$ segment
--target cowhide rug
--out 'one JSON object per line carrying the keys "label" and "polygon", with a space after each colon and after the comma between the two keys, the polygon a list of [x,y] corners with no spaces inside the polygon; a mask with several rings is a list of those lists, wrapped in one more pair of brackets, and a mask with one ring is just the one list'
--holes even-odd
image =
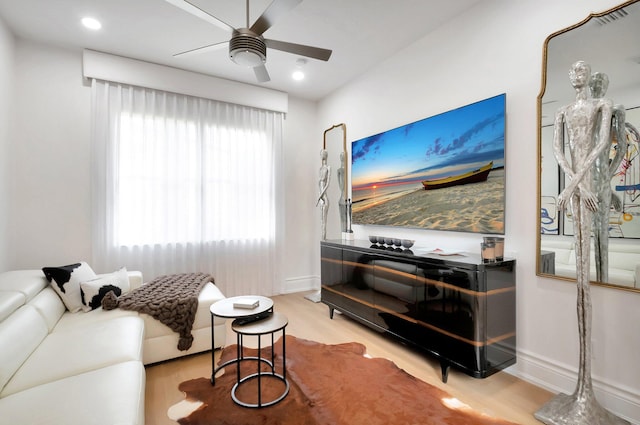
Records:
{"label": "cowhide rug", "polygon": [[[278,404],[258,409],[236,406],[231,397],[231,390],[236,381],[236,365],[226,366],[223,376],[216,377],[216,386],[211,386],[209,377],[193,379],[180,384],[178,388],[186,394],[186,400],[169,409],[169,417],[184,425],[216,424],[237,425],[303,425],[307,424],[346,425],[379,425],[400,424],[459,425],[514,424],[478,412],[459,402],[445,392],[410,375],[387,359],[365,357],[365,345],[355,342],[333,345],[327,345],[286,335],[287,378],[291,387],[288,396]],[[284,390],[283,384],[273,378],[265,378],[262,385],[263,402],[273,399]],[[257,390],[253,379],[236,395],[243,401],[254,403]],[[236,357],[237,346],[233,345],[223,349],[221,362]],[[254,373],[257,367],[254,361],[240,367],[243,374]],[[275,343],[276,363],[281,364],[282,349],[281,340]],[[244,349],[245,355],[256,355],[256,349]],[[271,346],[263,349],[263,355],[270,355]],[[181,415],[185,408],[193,412]]]}

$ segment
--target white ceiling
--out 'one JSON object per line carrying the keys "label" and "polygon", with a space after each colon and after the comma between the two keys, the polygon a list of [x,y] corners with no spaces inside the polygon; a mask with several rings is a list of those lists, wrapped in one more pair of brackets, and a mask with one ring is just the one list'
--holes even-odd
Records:
{"label": "white ceiling", "polygon": [[[226,41],[231,37],[227,32],[162,0],[0,0],[0,17],[18,37],[75,49],[86,48],[166,65],[251,84],[258,85],[252,69],[242,67],[230,61],[226,49],[195,55],[172,57],[175,53],[218,42]],[[300,56],[271,49],[267,51],[267,67],[272,80],[261,86],[287,92],[294,96],[315,100],[320,99],[454,17],[482,0],[304,0],[264,33],[265,38],[310,45],[334,50],[329,62],[309,59],[304,67],[307,77],[301,82],[292,81],[291,75]],[[200,7],[236,28],[246,26],[245,0],[192,0]],[[250,20],[252,24],[272,0],[250,0]],[[101,20],[103,28],[94,33],[81,26],[80,19],[89,15]]]}

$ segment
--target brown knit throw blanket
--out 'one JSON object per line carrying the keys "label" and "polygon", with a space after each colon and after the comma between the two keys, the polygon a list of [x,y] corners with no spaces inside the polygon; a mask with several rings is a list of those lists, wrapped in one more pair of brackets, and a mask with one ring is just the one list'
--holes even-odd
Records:
{"label": "brown knit throw blanket", "polygon": [[169,327],[180,336],[177,348],[182,351],[187,350],[191,347],[193,340],[191,332],[198,305],[198,297],[202,288],[206,283],[215,281],[211,275],[203,273],[186,273],[160,276],[128,293],[118,297],[111,291],[105,295],[102,301],[102,309],[109,310],[119,308],[147,314]]}

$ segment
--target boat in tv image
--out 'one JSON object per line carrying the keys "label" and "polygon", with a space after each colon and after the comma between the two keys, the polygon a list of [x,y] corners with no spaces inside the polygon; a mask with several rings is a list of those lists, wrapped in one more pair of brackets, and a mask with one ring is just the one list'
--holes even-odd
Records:
{"label": "boat in tv image", "polygon": [[506,93],[496,96],[354,141],[351,146],[352,224],[395,226],[426,229],[491,234],[504,234],[505,202],[505,125]]}
{"label": "boat in tv image", "polygon": [[493,166],[493,160],[486,165],[475,170],[465,173],[457,175],[429,180],[424,180],[422,183],[425,190],[430,190],[465,184],[482,182],[486,181]]}

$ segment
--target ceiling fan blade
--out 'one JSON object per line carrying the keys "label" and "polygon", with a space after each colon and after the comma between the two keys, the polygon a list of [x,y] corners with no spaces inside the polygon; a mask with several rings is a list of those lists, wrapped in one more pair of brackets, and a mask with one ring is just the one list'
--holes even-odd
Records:
{"label": "ceiling fan blade", "polygon": [[234,31],[234,28],[225,22],[219,19],[187,0],[164,0],[169,3],[183,10],[220,28],[227,31],[232,32]]}
{"label": "ceiling fan blade", "polygon": [[276,20],[302,2],[302,0],[273,0],[273,1],[251,27],[250,30],[259,35],[261,35],[274,24]]}
{"label": "ceiling fan blade", "polygon": [[270,77],[266,68],[264,64],[254,67],[253,69],[258,82],[262,83],[270,81]]}
{"label": "ceiling fan blade", "polygon": [[221,42],[212,44],[200,47],[177,53],[173,55],[174,57],[191,55],[192,54],[198,54],[205,53],[218,50],[224,48],[228,46],[228,41]]}
{"label": "ceiling fan blade", "polygon": [[264,39],[268,48],[274,49],[299,55],[325,61],[328,61],[332,53],[331,50],[304,45],[280,41],[268,39]]}

